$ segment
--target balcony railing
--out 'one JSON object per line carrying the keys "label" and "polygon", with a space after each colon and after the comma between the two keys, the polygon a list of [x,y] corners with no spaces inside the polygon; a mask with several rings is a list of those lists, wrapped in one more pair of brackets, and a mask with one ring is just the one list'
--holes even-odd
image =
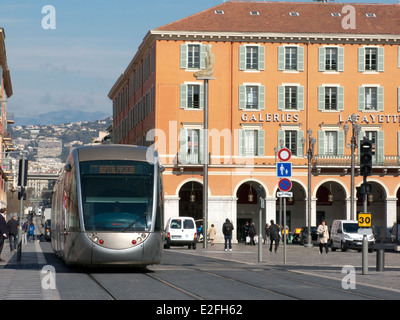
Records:
{"label": "balcony railing", "polygon": [[[322,155],[318,155],[313,157],[312,164],[314,166],[328,166],[351,167],[351,155],[346,156],[328,155],[330,156],[325,155],[321,156]],[[381,156],[373,156],[372,163],[373,166],[391,167],[395,167],[400,166],[400,157],[397,155],[383,155]],[[359,162],[357,154],[355,157],[355,165],[358,166]]]}

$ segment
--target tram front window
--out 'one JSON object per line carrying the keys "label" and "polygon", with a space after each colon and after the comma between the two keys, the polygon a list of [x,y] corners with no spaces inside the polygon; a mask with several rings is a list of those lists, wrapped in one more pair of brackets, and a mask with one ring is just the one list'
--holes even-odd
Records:
{"label": "tram front window", "polygon": [[136,161],[114,160],[103,160],[97,161],[80,162],[80,167],[82,198],[84,221],[86,231],[102,231],[123,232],[146,231],[150,229],[152,215],[154,176],[154,165],[144,162]]}

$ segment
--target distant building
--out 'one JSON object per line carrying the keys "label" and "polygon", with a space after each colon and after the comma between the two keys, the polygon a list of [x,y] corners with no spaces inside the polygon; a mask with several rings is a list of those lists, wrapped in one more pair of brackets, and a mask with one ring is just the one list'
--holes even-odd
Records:
{"label": "distant building", "polygon": [[[276,162],[279,150],[284,146],[291,150],[293,197],[289,198],[287,223],[291,230],[307,225],[308,191],[310,187],[312,225],[318,225],[323,218],[330,225],[334,219],[354,219],[356,211],[351,212],[350,151],[349,145],[353,127],[350,116],[354,113],[361,130],[356,142],[366,136],[374,142],[373,173],[368,179],[372,185],[372,194],[368,196],[368,209],[372,212],[375,235],[383,240],[388,238],[393,222],[400,222],[400,56],[400,4],[346,4],[354,8],[355,29],[350,27],[352,16],[341,13],[345,4],[315,2],[276,2],[230,1],[148,32],[132,60],[107,95],[113,102],[113,137],[115,143],[151,145],[157,137],[155,146],[165,167],[164,180],[166,218],[180,214],[202,219],[203,107],[203,80],[198,80],[192,75],[205,67],[206,46],[210,44],[215,57],[214,80],[210,80],[209,95],[209,120],[210,150],[208,218],[220,230],[226,217],[235,225],[235,241],[244,240],[243,226],[246,221],[254,221],[259,227],[273,219],[280,223]],[[307,155],[310,128],[316,141],[312,163],[312,183],[307,182]],[[257,188],[265,201],[262,222],[258,220]],[[360,186],[362,178],[359,173],[358,149],[356,150],[355,186]],[[353,203],[357,212],[362,211],[362,201],[356,197]],[[346,136],[343,125],[348,123],[350,130]]]}
{"label": "distant building", "polygon": [[61,156],[62,150],[62,141],[57,139],[51,138],[47,138],[38,141],[37,156],[37,158],[58,158]]}

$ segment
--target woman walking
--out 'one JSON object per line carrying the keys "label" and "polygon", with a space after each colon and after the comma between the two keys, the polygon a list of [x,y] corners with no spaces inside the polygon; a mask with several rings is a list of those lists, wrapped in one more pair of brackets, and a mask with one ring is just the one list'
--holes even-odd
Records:
{"label": "woman walking", "polygon": [[323,248],[324,246],[325,248],[326,253],[328,253],[328,246],[329,234],[328,227],[325,220],[323,220],[320,225],[319,225],[317,230],[320,254],[322,254]]}

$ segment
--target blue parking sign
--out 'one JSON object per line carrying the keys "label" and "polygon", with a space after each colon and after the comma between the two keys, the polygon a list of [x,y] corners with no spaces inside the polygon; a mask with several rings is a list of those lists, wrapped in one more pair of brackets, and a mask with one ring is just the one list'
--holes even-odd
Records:
{"label": "blue parking sign", "polygon": [[278,162],[277,165],[277,177],[280,178],[288,178],[292,177],[292,163],[290,162]]}

